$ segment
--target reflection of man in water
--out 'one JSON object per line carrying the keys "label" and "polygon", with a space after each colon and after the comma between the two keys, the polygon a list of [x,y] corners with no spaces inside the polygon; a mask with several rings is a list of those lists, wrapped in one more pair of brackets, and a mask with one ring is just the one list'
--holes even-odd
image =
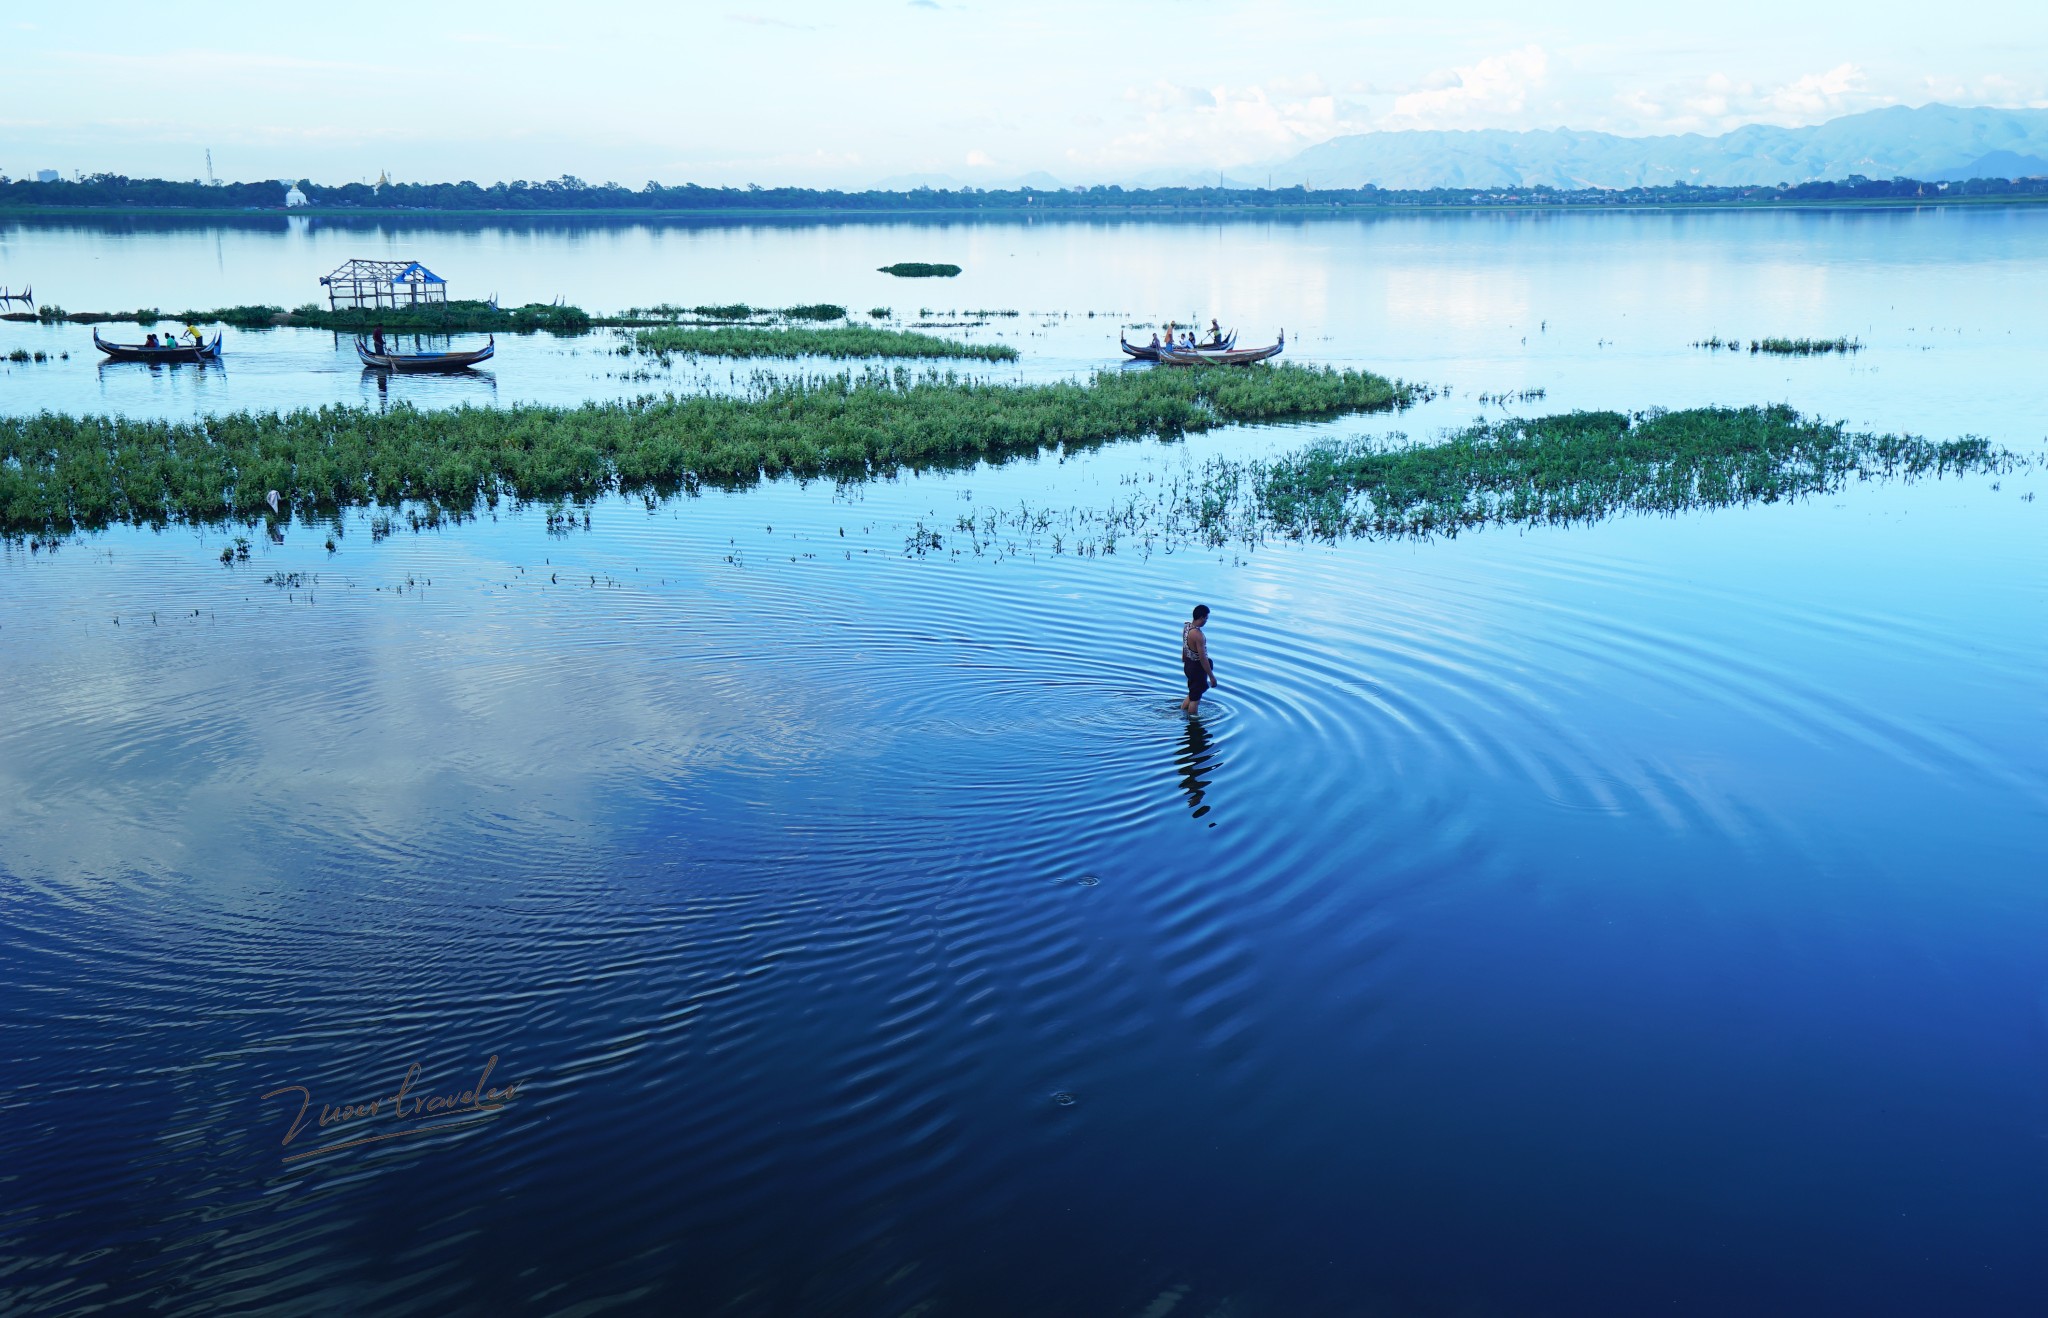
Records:
{"label": "reflection of man in water", "polygon": [[1206,690],[1217,685],[1203,629],[1210,610],[1206,605],[1196,605],[1192,613],[1192,621],[1183,625],[1182,644],[1182,660],[1188,695],[1181,703],[1182,712],[1192,715],[1198,713],[1199,703]]}
{"label": "reflection of man in water", "polygon": [[1209,737],[1201,720],[1195,717],[1187,722],[1185,740],[1176,764],[1181,773],[1180,784],[1187,796],[1192,818],[1201,819],[1211,811],[1204,800],[1210,779],[1204,775],[1212,769]]}

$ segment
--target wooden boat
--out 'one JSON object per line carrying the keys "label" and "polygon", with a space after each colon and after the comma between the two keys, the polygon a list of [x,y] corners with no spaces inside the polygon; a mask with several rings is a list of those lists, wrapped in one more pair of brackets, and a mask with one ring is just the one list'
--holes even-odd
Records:
{"label": "wooden boat", "polygon": [[[1120,330],[1120,346],[1127,355],[1137,360],[1158,361],[1164,348],[1147,345],[1134,345],[1125,340]],[[1200,353],[1228,352],[1235,345],[1237,331],[1233,330],[1229,336],[1222,340],[1199,345],[1193,351]]]}
{"label": "wooden boat", "polygon": [[102,339],[96,327],[93,331],[94,345],[110,359],[117,361],[137,361],[157,363],[210,363],[220,361],[222,352],[222,336],[218,330],[210,343],[162,346],[114,343]]}
{"label": "wooden boat", "polygon": [[482,349],[462,352],[434,352],[403,354],[374,352],[365,338],[358,336],[355,345],[362,362],[372,369],[413,372],[450,371],[467,369],[493,357],[495,349],[494,333]]}
{"label": "wooden boat", "polygon": [[1161,350],[1157,360],[1163,364],[1176,365],[1246,365],[1276,356],[1284,350],[1284,328],[1275,343],[1269,346],[1221,351],[1209,351]]}

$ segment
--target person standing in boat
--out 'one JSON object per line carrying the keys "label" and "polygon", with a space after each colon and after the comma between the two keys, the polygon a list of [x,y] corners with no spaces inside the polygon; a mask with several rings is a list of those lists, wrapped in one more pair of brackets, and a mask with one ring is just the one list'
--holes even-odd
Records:
{"label": "person standing in boat", "polygon": [[1208,329],[1209,338],[1212,345],[1220,345],[1222,337],[1218,320],[1213,316]]}
{"label": "person standing in boat", "polygon": [[380,356],[385,354],[385,337],[383,328],[380,324],[373,329],[372,344],[373,353]]}
{"label": "person standing in boat", "polygon": [[1192,612],[1192,621],[1183,624],[1182,641],[1182,660],[1187,693],[1180,706],[1184,714],[1195,715],[1199,710],[1199,704],[1206,690],[1217,686],[1212,663],[1207,650],[1204,627],[1210,611],[1207,605],[1196,605]]}

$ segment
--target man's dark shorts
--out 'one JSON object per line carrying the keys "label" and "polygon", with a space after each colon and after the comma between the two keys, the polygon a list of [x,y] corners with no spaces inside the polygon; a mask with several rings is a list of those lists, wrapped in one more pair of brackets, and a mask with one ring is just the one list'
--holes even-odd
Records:
{"label": "man's dark shorts", "polygon": [[1183,658],[1183,664],[1189,699],[1200,699],[1208,688],[1208,680],[1205,667],[1199,661]]}

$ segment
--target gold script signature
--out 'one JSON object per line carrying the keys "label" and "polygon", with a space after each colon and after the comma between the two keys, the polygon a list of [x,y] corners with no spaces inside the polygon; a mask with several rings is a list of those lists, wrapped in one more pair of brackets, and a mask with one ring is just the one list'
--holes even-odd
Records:
{"label": "gold script signature", "polygon": [[[422,1070],[420,1063],[411,1064],[395,1093],[362,1102],[332,1107],[323,1102],[314,1121],[318,1132],[340,1127],[335,1134],[350,1134],[351,1138],[285,1154],[283,1160],[290,1163],[354,1147],[473,1125],[489,1119],[517,1097],[524,1079],[498,1088],[488,1083],[500,1059],[494,1054],[488,1059],[476,1083],[468,1089],[442,1094],[413,1092]],[[265,1100],[296,1093],[300,1099],[299,1107],[281,1143],[288,1148],[307,1126],[314,1104],[308,1087],[294,1084],[279,1087],[261,1096]],[[369,1134],[355,1134],[378,1117],[409,1124]]]}

